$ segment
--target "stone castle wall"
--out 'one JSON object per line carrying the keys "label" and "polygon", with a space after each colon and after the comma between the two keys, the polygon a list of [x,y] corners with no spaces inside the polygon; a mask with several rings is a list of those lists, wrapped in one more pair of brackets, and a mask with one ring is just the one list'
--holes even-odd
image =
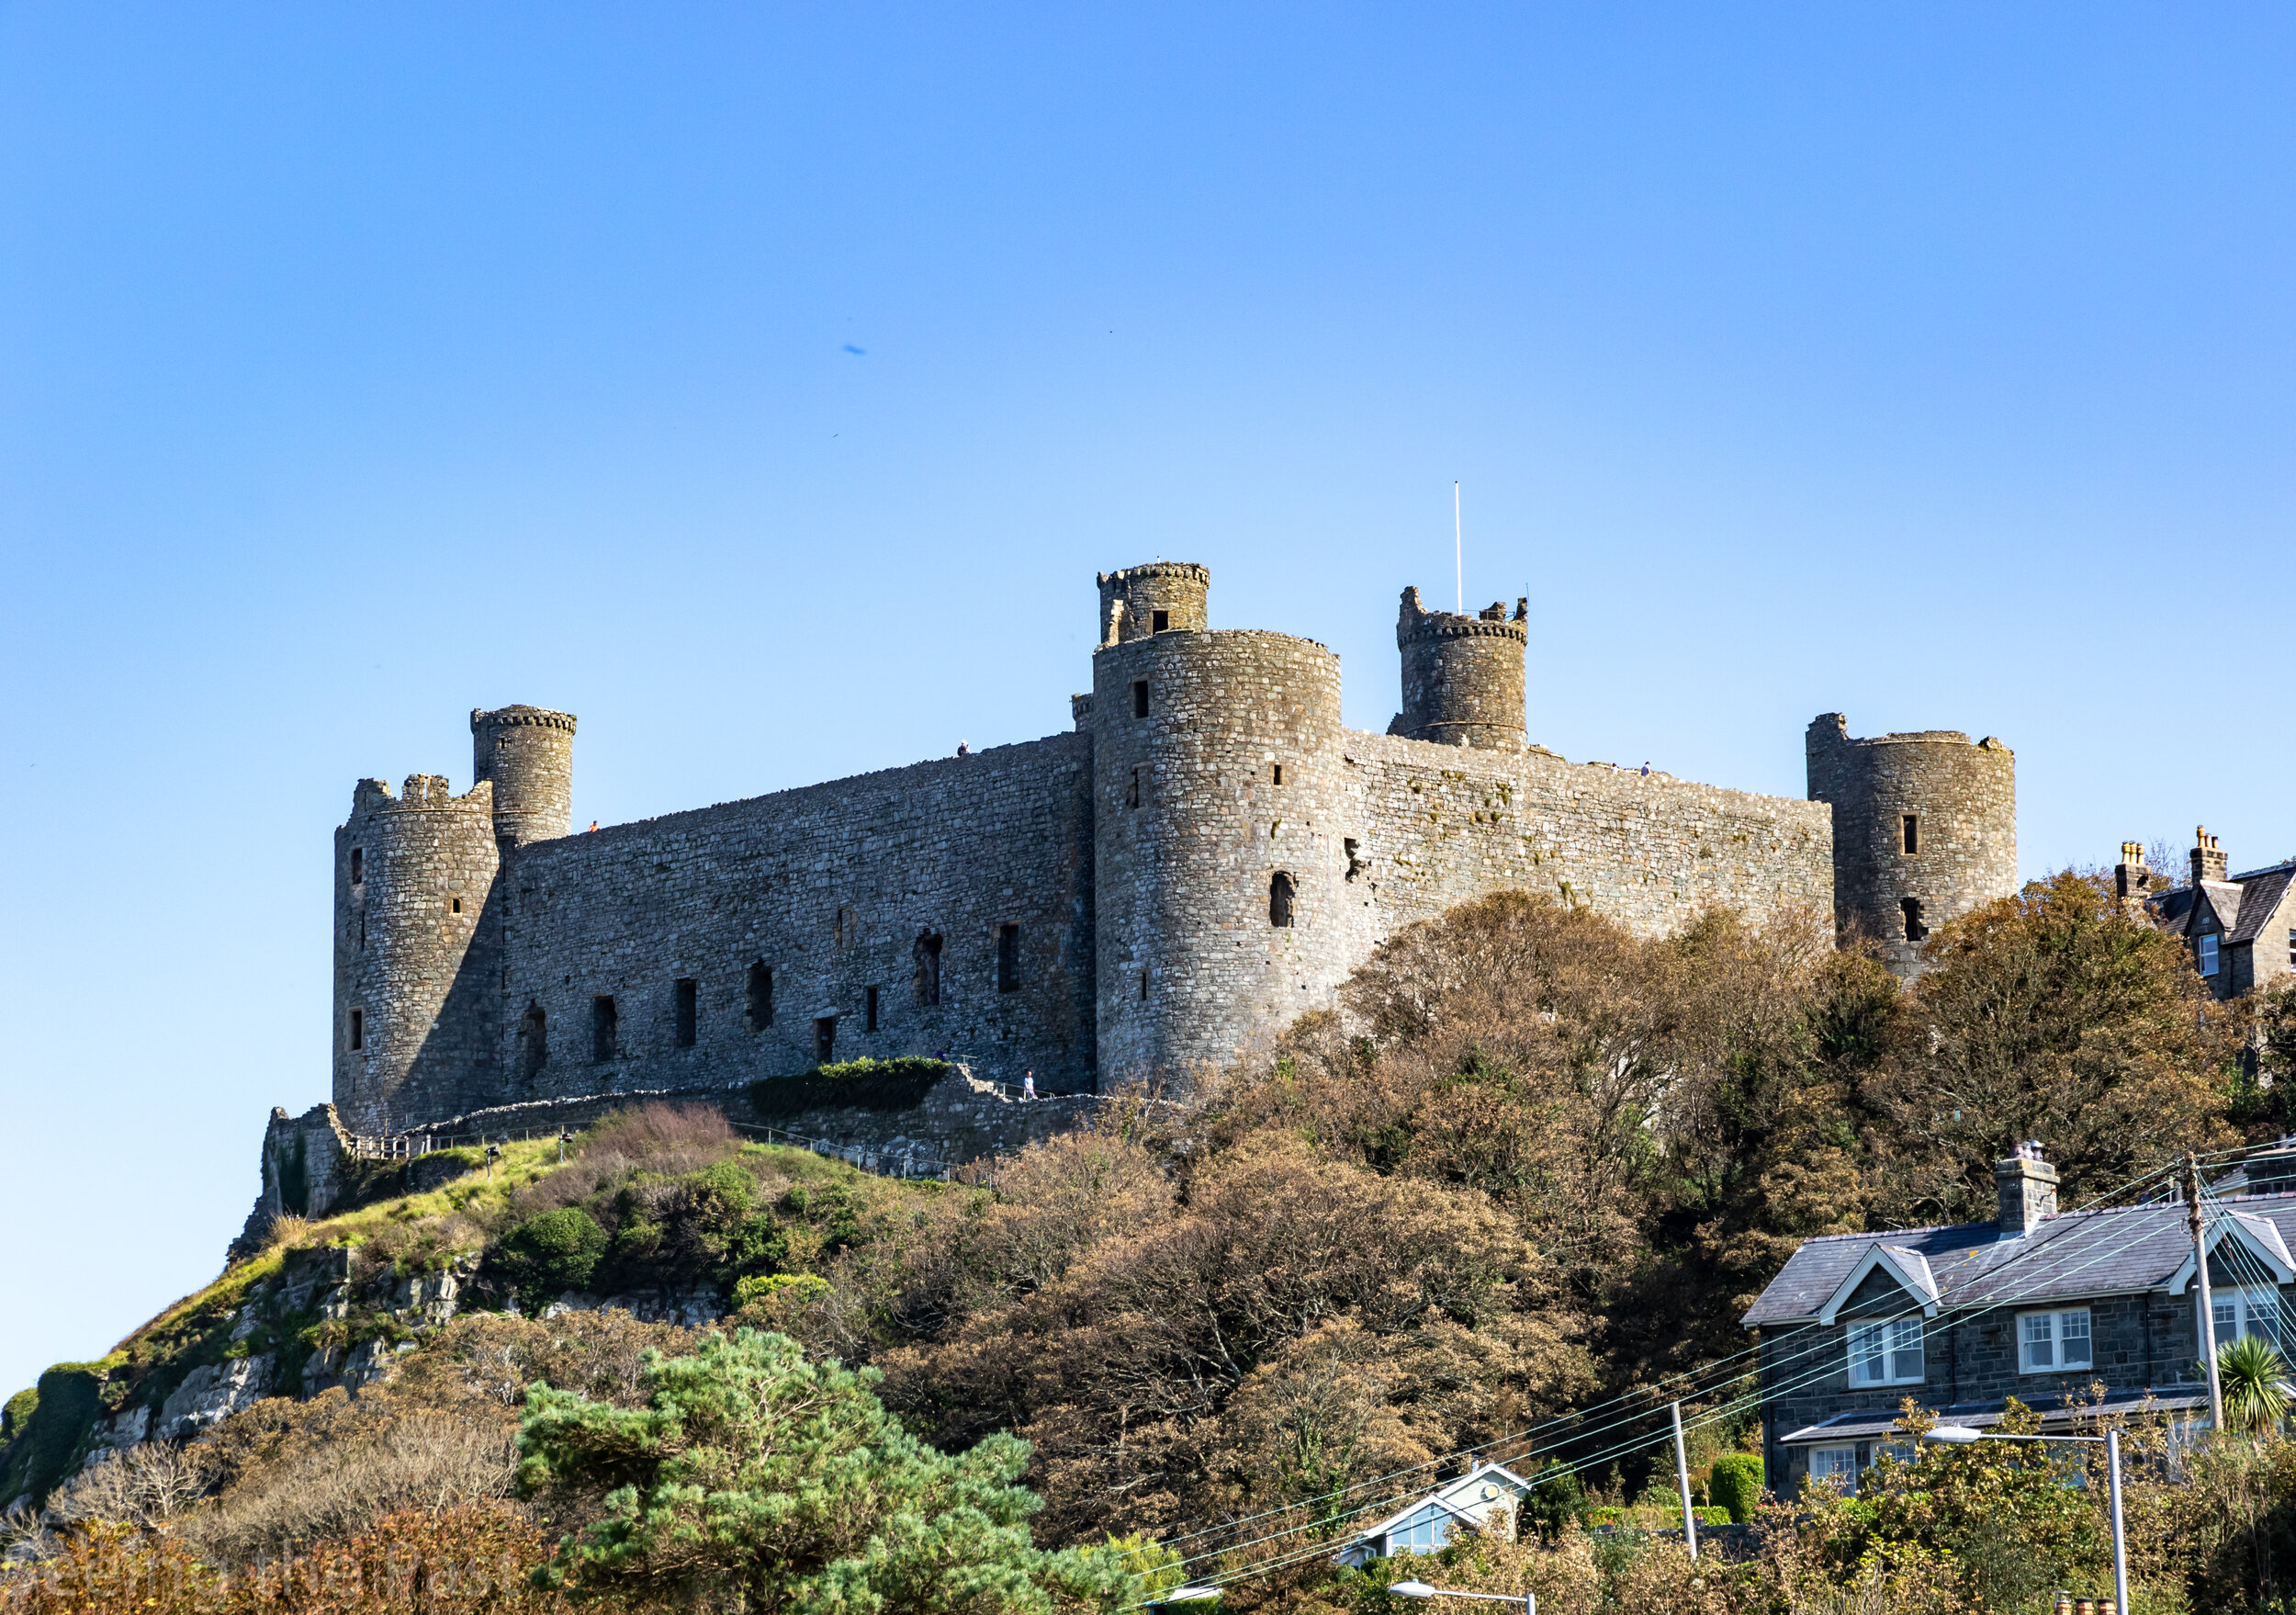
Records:
{"label": "stone castle wall", "polygon": [[[1092,693],[1074,699],[1077,732],[585,833],[568,834],[573,717],[529,706],[472,715],[480,784],[463,798],[418,775],[400,799],[367,781],[338,838],[336,1096],[345,1124],[361,1133],[411,1128],[483,1108],[599,1095],[730,1090],[832,1059],[940,1053],[1004,1085],[1032,1070],[1046,1095],[1160,1082],[1173,1092],[1267,1040],[1303,1011],[1329,1006],[1346,974],[1397,929],[1503,887],[1541,892],[1657,935],[1716,904],[1757,914],[1831,909],[1885,935],[1915,861],[1930,925],[2014,888],[2013,762],[2004,748],[1941,732],[1851,742],[1833,715],[1809,731],[1811,801],[1771,797],[1563,760],[1527,742],[1521,711],[1526,616],[1432,614],[1407,590],[1398,630],[1406,709],[1388,736],[1341,728],[1339,661],[1325,647],[1284,634],[1206,627],[1204,568],[1165,561],[1101,575]],[[1887,851],[1905,814],[1919,814],[1924,840],[1913,860]],[[365,1047],[348,1047],[351,1011],[363,1013]]]}
{"label": "stone castle wall", "polygon": [[[833,1022],[832,1059],[947,1052],[995,1080],[1017,1084],[1031,1067],[1043,1092],[1093,1088],[1090,749],[1086,736],[1065,735],[535,843],[512,858],[500,891],[504,938],[497,1065],[508,1080],[437,1115],[502,1102],[590,1093],[731,1086],[812,1068],[821,1022]],[[752,1014],[752,968],[770,972],[770,1023]],[[610,998],[615,1024],[610,1050],[600,1047],[596,1019]],[[690,1045],[681,1045],[681,982],[691,982]],[[532,1060],[536,1010],[546,1058]]]}

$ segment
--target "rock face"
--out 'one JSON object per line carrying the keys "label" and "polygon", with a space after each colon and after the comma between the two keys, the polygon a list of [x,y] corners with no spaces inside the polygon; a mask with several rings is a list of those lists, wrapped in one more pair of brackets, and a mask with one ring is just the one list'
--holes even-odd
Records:
{"label": "rock face", "polygon": [[266,1352],[195,1369],[161,1406],[154,1436],[163,1440],[184,1440],[204,1433],[234,1411],[250,1405],[270,1392],[276,1362],[273,1353]]}

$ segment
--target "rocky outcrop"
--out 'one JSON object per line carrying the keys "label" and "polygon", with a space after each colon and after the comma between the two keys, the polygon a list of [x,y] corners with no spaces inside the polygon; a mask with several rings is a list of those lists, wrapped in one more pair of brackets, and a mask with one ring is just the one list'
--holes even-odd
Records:
{"label": "rocky outcrop", "polygon": [[264,1352],[194,1369],[161,1406],[152,1434],[160,1440],[179,1440],[201,1435],[238,1409],[251,1405],[271,1391],[276,1369],[275,1354]]}

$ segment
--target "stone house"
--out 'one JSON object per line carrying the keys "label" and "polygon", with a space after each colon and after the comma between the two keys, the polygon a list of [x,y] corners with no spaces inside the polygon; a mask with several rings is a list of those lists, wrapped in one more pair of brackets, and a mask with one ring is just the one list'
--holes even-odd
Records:
{"label": "stone house", "polygon": [[[1804,1242],[1742,1320],[1757,1332],[1766,1475],[1779,1495],[1793,1495],[1807,1476],[1854,1476],[1892,1445],[1901,1405],[1908,1396],[1957,1426],[1997,1424],[2010,1395],[2043,1414],[2045,1429],[2069,1426],[2078,1403],[2141,1406],[2204,1417],[2207,1404],[2191,1236],[2184,1203],[2175,1200],[2059,1214],[2057,1172],[2025,1145],[1995,1168],[1999,1210],[1996,1222],[1816,1237]],[[2207,1244],[2218,1343],[2253,1333],[2279,1343],[2282,1298],[2296,1277],[2296,1147],[2264,1152],[2214,1186],[2229,1208],[2209,1212]]]}
{"label": "stone house", "polygon": [[2217,999],[2225,999],[2283,985],[2296,971],[2296,859],[2237,875],[2228,875],[2228,860],[2217,837],[2197,828],[2189,884],[2164,890],[2162,875],[2147,867],[2139,843],[2123,842],[2122,863],[2116,869],[2116,889],[2123,900],[2139,902],[2156,925],[2185,941],[2198,969]]}
{"label": "stone house", "polygon": [[1435,1552],[1460,1532],[1493,1532],[1502,1541],[1514,1540],[1519,1501],[1529,1491],[1529,1483],[1504,1465],[1488,1462],[1430,1491],[1390,1517],[1360,1530],[1335,1556],[1333,1563],[1353,1568],[1398,1552]]}

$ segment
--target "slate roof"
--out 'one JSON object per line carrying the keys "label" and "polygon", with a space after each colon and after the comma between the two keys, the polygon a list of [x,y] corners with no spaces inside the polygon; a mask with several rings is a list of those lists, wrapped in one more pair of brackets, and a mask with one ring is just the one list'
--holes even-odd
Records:
{"label": "slate roof", "polygon": [[2222,931],[2228,940],[2237,926],[2245,890],[2240,885],[2232,882],[2204,881],[2198,884],[2209,905],[2215,914]]}
{"label": "slate roof", "polygon": [[[2029,1237],[2007,1236],[1992,1223],[1820,1237],[1806,1240],[1741,1319],[1748,1327],[1815,1321],[1820,1308],[1874,1246],[1908,1248],[1925,1259],[1945,1308],[1999,1305],[2144,1292],[2165,1286],[2190,1255],[2191,1242],[2184,1207],[2178,1201],[2068,1213],[2042,1222]],[[2251,1223],[2259,1243],[2285,1250],[2296,1230],[2296,1192],[2245,1197],[2232,1214]]]}
{"label": "slate roof", "polygon": [[2240,924],[2226,940],[2231,943],[2252,943],[2273,920],[2292,879],[2296,879],[2296,864],[2284,864],[2243,877]]}

